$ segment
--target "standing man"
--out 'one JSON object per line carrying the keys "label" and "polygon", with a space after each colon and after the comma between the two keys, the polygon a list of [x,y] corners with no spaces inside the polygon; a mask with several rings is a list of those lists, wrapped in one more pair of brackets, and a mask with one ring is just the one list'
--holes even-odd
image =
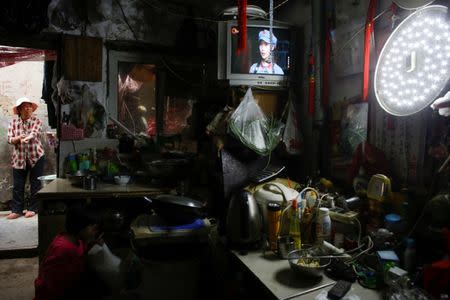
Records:
{"label": "standing man", "polygon": [[280,66],[277,65],[273,60],[273,51],[276,49],[277,39],[272,32],[272,37],[270,31],[265,29],[259,32],[258,36],[259,46],[259,50],[261,57],[260,62],[253,64],[250,68],[249,73],[254,74],[258,73],[261,74],[265,74],[284,75],[284,73]]}
{"label": "standing man", "polygon": [[42,121],[32,114],[37,109],[38,105],[25,97],[18,99],[13,107],[13,113],[18,116],[11,120],[8,130],[8,143],[13,145],[14,149],[12,155],[13,181],[13,198],[11,208],[11,213],[6,217],[9,219],[15,219],[21,216],[24,208],[24,199],[26,179],[29,173],[30,178],[31,192],[30,201],[25,214],[25,218],[33,217],[38,212],[38,206],[36,194],[41,187],[41,181],[37,178],[43,174],[45,159],[43,146],[41,142]]}

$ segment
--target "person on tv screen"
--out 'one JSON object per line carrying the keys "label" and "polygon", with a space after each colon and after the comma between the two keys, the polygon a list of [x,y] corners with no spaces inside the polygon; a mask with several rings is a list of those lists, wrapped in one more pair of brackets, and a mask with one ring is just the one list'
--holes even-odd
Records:
{"label": "person on tv screen", "polygon": [[272,54],[275,48],[277,43],[277,39],[272,32],[272,39],[271,36],[270,31],[265,29],[259,32],[258,36],[259,44],[259,48],[261,59],[259,62],[253,64],[250,68],[249,73],[255,74],[257,73],[268,74],[283,75],[284,73],[280,66],[277,65],[273,60]]}

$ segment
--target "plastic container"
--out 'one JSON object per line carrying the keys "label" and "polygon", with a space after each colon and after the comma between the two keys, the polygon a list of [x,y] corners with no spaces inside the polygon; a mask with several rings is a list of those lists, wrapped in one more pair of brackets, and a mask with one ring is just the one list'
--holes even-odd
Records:
{"label": "plastic container", "polygon": [[384,219],[385,221],[385,228],[391,232],[396,233],[400,233],[402,224],[402,220],[400,215],[394,214],[387,214]]}
{"label": "plastic container", "polygon": [[324,207],[320,207],[319,210],[317,218],[316,227],[316,237],[318,244],[322,244],[324,240],[329,240],[331,233],[331,220],[329,214],[329,209]]}
{"label": "plastic container", "polygon": [[415,272],[416,262],[416,252],[415,243],[414,239],[410,238],[406,238],[406,246],[403,257],[404,261],[404,268],[410,275]]}

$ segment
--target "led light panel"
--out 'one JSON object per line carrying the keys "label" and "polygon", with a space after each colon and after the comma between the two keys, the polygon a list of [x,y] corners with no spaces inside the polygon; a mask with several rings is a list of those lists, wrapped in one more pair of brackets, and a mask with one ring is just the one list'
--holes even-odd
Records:
{"label": "led light panel", "polygon": [[450,23],[446,16],[448,7],[436,5],[432,5],[421,9],[408,16],[393,32],[382,49],[375,71],[374,87],[377,100],[383,109],[392,115],[403,116],[414,114],[430,105],[442,91],[450,78]]}

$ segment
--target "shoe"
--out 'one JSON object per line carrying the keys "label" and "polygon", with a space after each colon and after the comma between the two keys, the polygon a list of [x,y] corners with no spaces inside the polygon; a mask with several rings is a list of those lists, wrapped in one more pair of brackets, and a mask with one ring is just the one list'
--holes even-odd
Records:
{"label": "shoe", "polygon": [[20,217],[21,215],[17,213],[12,213],[8,214],[6,218],[9,219],[16,219]]}
{"label": "shoe", "polygon": [[27,211],[25,214],[25,218],[29,218],[35,216],[36,214],[36,212],[32,211]]}

